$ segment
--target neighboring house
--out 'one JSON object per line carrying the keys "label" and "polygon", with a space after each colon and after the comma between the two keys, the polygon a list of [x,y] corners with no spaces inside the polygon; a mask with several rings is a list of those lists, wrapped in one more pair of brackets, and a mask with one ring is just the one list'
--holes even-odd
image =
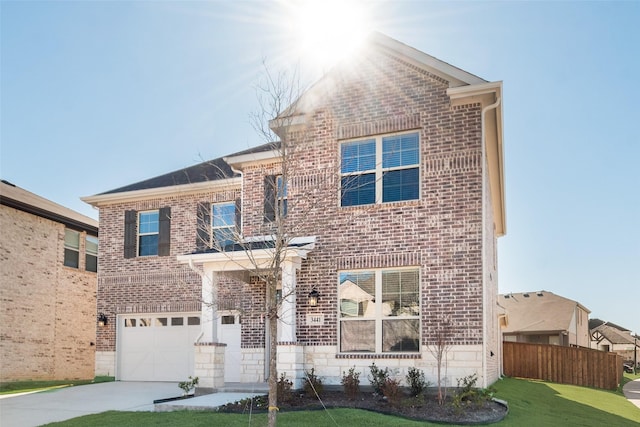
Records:
{"label": "neighboring house", "polygon": [[37,380],[93,379],[95,370],[96,302],[98,243],[98,222],[90,218],[31,193],[3,180],[0,187],[0,381]]}
{"label": "neighboring house", "polygon": [[[265,145],[82,199],[100,209],[101,244],[97,311],[107,313],[108,323],[97,331],[97,373],[115,372],[118,380],[177,381],[198,374],[202,388],[217,388],[224,382],[260,382],[266,379],[265,282],[244,268],[267,259],[273,252],[273,205],[287,210],[286,221],[298,224],[282,263],[282,304],[278,342],[278,369],[300,386],[304,371],[312,368],[327,384],[339,384],[343,372],[354,366],[365,373],[373,361],[403,377],[409,367],[419,367],[435,382],[436,366],[429,348],[446,316],[452,319],[447,381],[477,372],[482,386],[499,378],[501,359],[497,298],[496,239],[505,233],[502,139],[502,82],[489,82],[378,33],[360,52],[321,79],[272,127],[289,145],[291,166],[286,184],[278,176],[282,169],[277,145]],[[232,240],[239,232],[242,244]]]}
{"label": "neighboring house", "polygon": [[578,302],[559,296],[547,291],[501,294],[497,303],[505,309],[508,321],[506,326],[502,330],[504,341],[522,342],[568,346],[589,347],[589,321],[588,316],[590,311]]}
{"label": "neighboring house", "polygon": [[[591,319],[589,323],[591,340],[590,344],[593,349],[609,352],[614,352],[622,356],[625,361],[640,361],[640,340],[636,335],[635,339],[631,331],[613,323],[603,321],[599,319]],[[634,348],[637,353],[634,360]]]}

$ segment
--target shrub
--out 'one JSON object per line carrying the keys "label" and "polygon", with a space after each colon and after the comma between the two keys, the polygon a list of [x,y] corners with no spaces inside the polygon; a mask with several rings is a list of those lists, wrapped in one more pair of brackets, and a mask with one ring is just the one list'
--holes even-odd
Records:
{"label": "shrub", "polygon": [[453,398],[452,404],[455,407],[457,412],[461,411],[463,406],[466,404],[473,404],[477,406],[481,406],[485,403],[491,400],[495,392],[495,389],[491,387],[486,389],[480,389],[475,387],[478,379],[476,373],[457,380],[458,388]]}
{"label": "shrub", "polygon": [[347,373],[343,373],[341,383],[343,386],[346,397],[350,400],[354,400],[357,396],[359,392],[359,387],[360,379],[359,381],[360,372],[356,372],[355,367],[351,367]]}
{"label": "shrub", "polygon": [[410,367],[406,376],[406,381],[410,388],[412,396],[417,396],[421,394],[429,385],[429,381],[426,381],[425,376],[423,371],[414,367]]}
{"label": "shrub", "polygon": [[319,377],[315,375],[314,368],[309,371],[305,371],[305,376],[303,388],[305,393],[312,395],[316,395],[321,396],[323,391],[323,387],[322,382]]}
{"label": "shrub", "polygon": [[386,378],[384,383],[382,384],[381,389],[382,393],[387,400],[390,405],[395,408],[399,407],[402,400],[402,392],[400,388],[400,381],[395,379],[390,378]]}
{"label": "shrub", "polygon": [[198,383],[199,382],[199,378],[198,377],[192,378],[194,377],[189,376],[187,381],[180,382],[178,383],[178,387],[182,389],[184,393],[184,395],[188,395],[191,390],[193,390]]}
{"label": "shrub", "polygon": [[376,394],[383,395],[382,388],[386,381],[389,377],[389,372],[388,368],[381,369],[376,366],[374,362],[369,368],[371,373],[368,378],[370,382],[373,387]]}
{"label": "shrub", "polygon": [[289,402],[291,399],[291,392],[293,384],[290,380],[286,378],[286,374],[282,373],[277,383],[277,395],[278,401],[285,402]]}

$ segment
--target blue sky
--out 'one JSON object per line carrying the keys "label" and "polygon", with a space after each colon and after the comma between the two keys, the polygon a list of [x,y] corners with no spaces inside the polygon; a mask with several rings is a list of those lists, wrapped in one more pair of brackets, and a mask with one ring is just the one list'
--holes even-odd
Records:
{"label": "blue sky", "polygon": [[[501,292],[547,290],[583,303],[595,316],[640,332],[640,180],[638,123],[640,119],[640,25],[640,2],[477,2],[379,1],[366,4],[369,27],[485,79],[504,81],[505,174],[507,210],[507,235],[499,240],[499,279]],[[261,75],[263,58],[275,68],[301,63],[303,79],[311,81],[319,74],[306,57],[300,57],[291,43],[295,40],[286,2],[100,1],[0,1],[1,35],[0,175],[7,181],[97,219],[97,212],[78,199],[262,143],[250,124],[249,115],[258,109],[254,87]],[[331,18],[324,28],[335,24]]]}

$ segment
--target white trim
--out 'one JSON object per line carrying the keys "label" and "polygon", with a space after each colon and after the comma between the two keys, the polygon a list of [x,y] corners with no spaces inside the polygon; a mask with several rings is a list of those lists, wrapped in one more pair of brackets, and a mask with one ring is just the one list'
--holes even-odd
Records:
{"label": "white trim", "polygon": [[242,181],[242,177],[235,177],[221,180],[209,181],[179,185],[175,185],[148,189],[96,195],[92,196],[81,197],[81,200],[93,206],[98,207],[117,203],[139,201],[174,195],[188,195],[201,192],[210,191],[218,191],[229,188],[241,187]]}
{"label": "white trim", "polygon": [[281,150],[277,149],[273,149],[271,150],[254,153],[250,153],[242,155],[223,157],[223,160],[229,164],[233,168],[239,167],[240,171],[246,164],[266,162],[282,157]]}

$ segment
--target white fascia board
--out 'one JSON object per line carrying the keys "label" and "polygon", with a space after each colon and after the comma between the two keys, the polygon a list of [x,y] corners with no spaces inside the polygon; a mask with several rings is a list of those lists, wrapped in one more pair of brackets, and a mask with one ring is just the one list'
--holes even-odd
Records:
{"label": "white fascia board", "polygon": [[495,82],[486,82],[467,86],[455,87],[447,89],[447,94],[453,102],[458,100],[470,98],[474,97],[481,98],[487,95],[494,94],[496,99],[502,96],[502,81]]}
{"label": "white fascia board", "polygon": [[246,164],[266,162],[271,161],[275,159],[279,159],[283,154],[277,148],[272,150],[235,156],[223,157],[224,161],[232,167],[242,169]]}
{"label": "white fascia board", "polygon": [[145,200],[161,197],[180,195],[186,195],[198,193],[205,191],[217,191],[229,188],[241,188],[242,177],[235,177],[222,180],[208,181],[197,183],[171,186],[123,192],[81,197],[81,200],[95,207],[125,202]]}
{"label": "white fascia board", "polygon": [[425,53],[379,33],[373,33],[371,36],[373,42],[389,51],[392,54],[416,65],[450,82],[450,86],[454,87],[466,85],[475,85],[485,83],[486,80],[465,71]]}

